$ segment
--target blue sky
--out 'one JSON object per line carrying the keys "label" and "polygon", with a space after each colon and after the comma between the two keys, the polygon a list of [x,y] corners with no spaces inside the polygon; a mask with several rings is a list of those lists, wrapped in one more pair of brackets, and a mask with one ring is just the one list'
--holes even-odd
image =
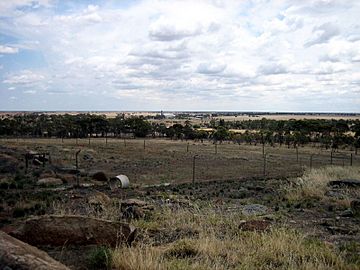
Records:
{"label": "blue sky", "polygon": [[14,0],[0,2],[0,110],[227,110],[250,111],[313,111],[360,112],[360,24],[357,19],[360,12],[360,2],[353,0],[282,0],[268,1],[262,0],[224,1],[220,0],[178,1],[155,0],[133,1],[99,1]]}

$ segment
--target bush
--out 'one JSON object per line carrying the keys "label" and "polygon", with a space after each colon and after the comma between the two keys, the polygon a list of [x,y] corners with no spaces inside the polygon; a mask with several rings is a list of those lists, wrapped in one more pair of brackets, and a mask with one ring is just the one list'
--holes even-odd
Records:
{"label": "bush", "polygon": [[90,252],[88,259],[90,268],[93,269],[110,269],[111,267],[112,257],[112,253],[110,249],[106,247],[102,246],[98,247],[97,247]]}

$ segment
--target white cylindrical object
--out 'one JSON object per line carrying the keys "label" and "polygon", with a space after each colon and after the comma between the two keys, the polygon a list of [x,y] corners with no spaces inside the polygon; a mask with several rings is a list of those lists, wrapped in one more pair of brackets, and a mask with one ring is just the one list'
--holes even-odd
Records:
{"label": "white cylindrical object", "polygon": [[110,179],[109,184],[109,185],[111,189],[112,190],[120,188],[128,188],[130,184],[129,178],[125,175],[119,175],[115,177]]}

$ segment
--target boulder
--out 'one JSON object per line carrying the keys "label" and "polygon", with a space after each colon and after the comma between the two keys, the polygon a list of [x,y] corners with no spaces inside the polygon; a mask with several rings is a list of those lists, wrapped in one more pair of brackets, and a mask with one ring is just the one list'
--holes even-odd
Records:
{"label": "boulder", "polygon": [[90,244],[115,246],[122,243],[131,244],[135,237],[136,233],[136,228],[129,224],[81,216],[53,216],[42,216],[30,218],[25,221],[14,231],[9,234],[29,244],[37,246],[41,245],[62,246],[66,244],[83,245],[92,245]]}
{"label": "boulder", "polygon": [[239,229],[245,231],[265,231],[269,229],[271,224],[270,221],[262,220],[251,220],[247,221],[242,221],[239,225]]}
{"label": "boulder", "polygon": [[40,178],[43,178],[56,177],[56,173],[52,170],[49,169],[44,171],[40,174]]}
{"label": "boulder", "polygon": [[341,179],[343,180],[337,180],[331,181],[327,184],[330,186],[335,187],[360,187],[360,180],[356,179]]}
{"label": "boulder", "polygon": [[95,194],[90,195],[88,198],[88,203],[102,210],[103,210],[112,203],[110,197],[105,194],[101,192],[96,191]]}
{"label": "boulder", "polygon": [[150,211],[154,209],[154,206],[144,201],[137,199],[128,199],[121,202],[121,212],[123,217],[129,219],[135,218],[134,219],[144,218],[149,212]]}
{"label": "boulder", "polygon": [[69,268],[57,261],[50,257],[47,253],[36,248],[17,239],[10,236],[4,232],[0,231],[0,269],[6,269],[10,270],[12,269],[27,270],[31,269],[44,270],[50,269],[57,270],[69,270]]}
{"label": "boulder", "polygon": [[40,179],[37,181],[37,185],[53,186],[62,185],[63,183],[63,181],[61,179],[52,177],[47,177],[49,178],[44,178]]}
{"label": "boulder", "polygon": [[245,205],[242,210],[242,214],[246,216],[259,215],[263,215],[267,213],[268,209],[266,206],[258,204],[248,204],[250,205]]}
{"label": "boulder", "polygon": [[101,171],[99,171],[92,174],[92,179],[97,180],[95,181],[107,182],[108,180],[108,179],[105,173]]}

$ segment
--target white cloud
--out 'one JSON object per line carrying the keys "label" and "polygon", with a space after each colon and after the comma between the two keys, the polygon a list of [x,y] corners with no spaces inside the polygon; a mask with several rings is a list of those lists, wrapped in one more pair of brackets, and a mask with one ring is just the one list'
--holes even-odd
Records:
{"label": "white cloud", "polygon": [[15,74],[9,75],[3,82],[3,83],[10,84],[14,84],[27,85],[42,81],[45,79],[45,76],[41,74],[35,73],[29,70],[24,70],[17,74]]}
{"label": "white cloud", "polygon": [[314,36],[308,41],[305,44],[306,47],[312,46],[314,45],[328,42],[330,39],[340,34],[340,32],[337,26],[331,23],[327,22],[319,26],[314,27],[312,32]]}
{"label": "white cloud", "polygon": [[19,49],[18,51],[18,48],[12,47],[1,45],[0,46],[0,53],[5,54],[14,54],[18,53]]}
{"label": "white cloud", "polygon": [[[0,3],[0,13],[9,12],[5,19],[0,19],[0,31],[18,40],[15,45],[2,45],[14,49],[30,49],[43,57],[45,64],[41,72],[24,58],[24,68],[19,62],[19,71],[8,70],[5,64],[2,70],[2,83],[16,85],[18,89],[26,86],[28,94],[34,84],[38,95],[42,93],[51,93],[61,98],[67,95],[77,96],[74,100],[85,103],[85,98],[104,99],[119,98],[116,104],[125,109],[135,109],[145,105],[144,109],[156,109],[164,105],[169,109],[199,109],[214,104],[211,109],[243,109],[254,110],[260,108],[286,109],[297,108],[296,96],[300,107],[311,109],[302,99],[307,99],[307,91],[312,91],[314,100],[324,96],[333,97],[344,91],[355,99],[359,98],[359,85],[355,75],[360,72],[360,30],[358,26],[359,2],[347,0],[265,1],[260,0],[230,1],[177,1],[145,0],[133,2],[125,7],[115,1],[86,6],[76,1],[25,1],[16,0],[11,4]],[[258,102],[248,102],[252,97],[256,97]],[[278,103],[272,106],[275,96]],[[2,43],[15,44],[11,40]]]}

